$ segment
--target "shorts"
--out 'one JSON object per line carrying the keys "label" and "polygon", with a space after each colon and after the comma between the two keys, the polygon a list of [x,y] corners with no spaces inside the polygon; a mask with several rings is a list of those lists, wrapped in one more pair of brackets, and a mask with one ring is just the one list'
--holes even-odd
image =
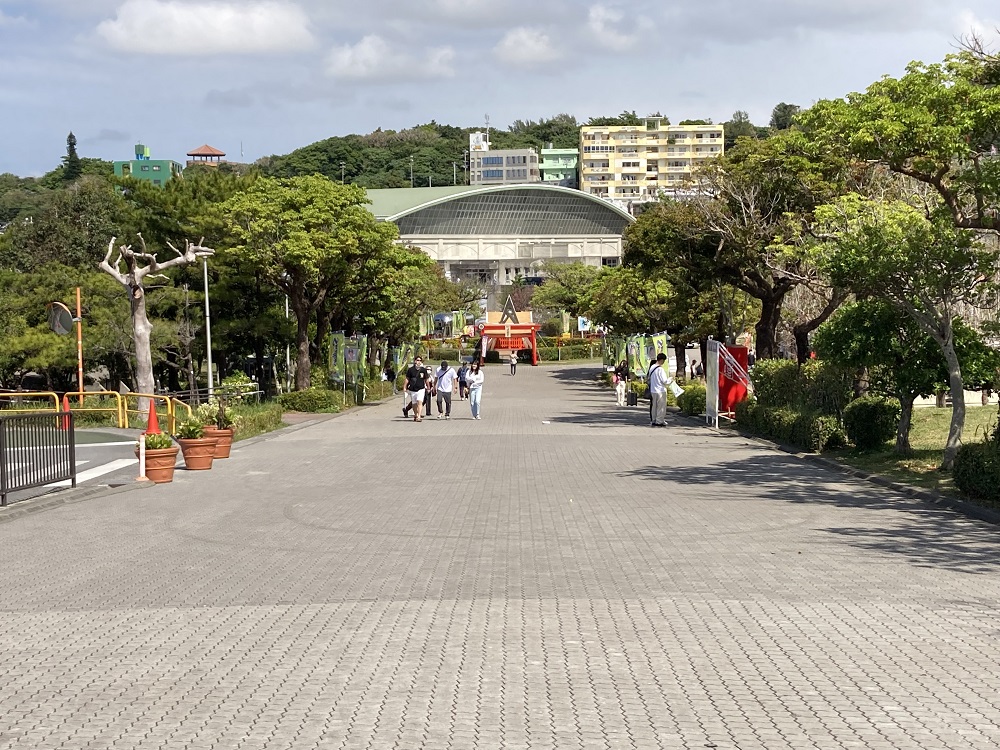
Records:
{"label": "shorts", "polygon": [[421,403],[424,401],[426,389],[422,389],[418,391],[408,391],[410,402],[414,404]]}

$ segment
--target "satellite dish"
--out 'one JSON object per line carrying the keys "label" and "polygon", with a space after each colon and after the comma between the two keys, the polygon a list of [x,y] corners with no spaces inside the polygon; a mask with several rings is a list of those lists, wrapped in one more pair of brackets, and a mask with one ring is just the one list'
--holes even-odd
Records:
{"label": "satellite dish", "polygon": [[47,305],[48,324],[51,330],[57,334],[62,335],[66,335],[72,331],[74,319],[68,307],[62,303],[58,302],[52,302]]}

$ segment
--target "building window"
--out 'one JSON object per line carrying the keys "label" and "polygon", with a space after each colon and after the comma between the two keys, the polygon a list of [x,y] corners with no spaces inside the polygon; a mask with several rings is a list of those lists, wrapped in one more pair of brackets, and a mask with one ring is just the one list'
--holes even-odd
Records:
{"label": "building window", "polygon": [[483,169],[483,179],[502,179],[504,174],[502,169]]}
{"label": "building window", "polygon": [[142,165],[141,167],[141,171],[148,171],[150,170],[150,166],[148,165]]}
{"label": "building window", "polygon": [[640,168],[640,161],[623,161],[621,164],[622,168]]}
{"label": "building window", "polygon": [[602,266],[607,267],[615,267],[619,266],[619,258],[615,257],[603,257],[602,260]]}
{"label": "building window", "polygon": [[159,179],[155,179],[154,181],[153,179],[153,184],[158,186],[162,184],[162,181]]}
{"label": "building window", "polygon": [[483,166],[498,166],[503,165],[503,157],[497,156],[491,157],[483,157],[482,162]]}
{"label": "building window", "polygon": [[152,168],[153,171],[159,171],[161,170],[161,166],[159,165],[153,165]]}

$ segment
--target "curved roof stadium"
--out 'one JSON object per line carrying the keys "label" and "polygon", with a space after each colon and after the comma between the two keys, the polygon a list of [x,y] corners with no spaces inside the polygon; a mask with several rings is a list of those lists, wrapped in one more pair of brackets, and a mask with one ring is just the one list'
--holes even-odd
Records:
{"label": "curved roof stadium", "polygon": [[488,283],[504,284],[516,277],[537,275],[538,261],[546,259],[583,262],[592,265],[617,265],[620,260],[622,235],[634,217],[606,201],[578,190],[558,185],[533,184],[386,189],[369,190],[370,208],[377,218],[397,224],[402,242],[422,249],[439,262],[450,278],[469,277]]}

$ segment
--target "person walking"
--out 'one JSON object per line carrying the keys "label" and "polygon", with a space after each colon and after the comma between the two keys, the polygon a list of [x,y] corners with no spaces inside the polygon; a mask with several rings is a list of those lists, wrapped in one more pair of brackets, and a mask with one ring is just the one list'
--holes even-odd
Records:
{"label": "person walking", "polygon": [[479,361],[473,363],[467,378],[469,386],[469,396],[471,411],[473,419],[477,420],[481,419],[481,402],[484,379],[484,374],[481,370]]}
{"label": "person walking", "polygon": [[450,367],[447,361],[443,360],[440,367],[435,374],[435,382],[437,410],[437,418],[441,420],[443,411],[442,402],[445,404],[444,419],[450,419],[453,390],[457,375],[456,371]]}
{"label": "person walking", "polygon": [[405,389],[409,402],[403,409],[403,416],[408,417],[408,410],[413,409],[413,422],[422,422],[422,410],[426,393],[426,382],[429,377],[427,369],[423,367],[422,357],[418,356],[414,358],[414,363],[405,373]]}
{"label": "person walking", "polygon": [[666,391],[671,379],[665,368],[666,360],[666,353],[657,354],[656,362],[649,370],[647,381],[650,394],[650,424],[655,427],[666,426]]}
{"label": "person walking", "polygon": [[432,368],[426,368],[425,393],[423,405],[424,409],[423,413],[429,418],[432,413],[432,408],[433,398],[436,394],[435,382]]}
{"label": "person walking", "polygon": [[518,360],[517,351],[511,351],[509,356],[510,374],[512,376],[516,375],[516,371]]}
{"label": "person walking", "polygon": [[469,363],[463,362],[457,374],[458,375],[459,391],[460,400],[465,400],[468,396],[468,387],[467,376],[469,372]]}
{"label": "person walking", "polygon": [[626,406],[626,400],[628,384],[629,369],[626,360],[622,360],[614,371],[614,375],[617,379],[615,383],[615,387],[618,406]]}

